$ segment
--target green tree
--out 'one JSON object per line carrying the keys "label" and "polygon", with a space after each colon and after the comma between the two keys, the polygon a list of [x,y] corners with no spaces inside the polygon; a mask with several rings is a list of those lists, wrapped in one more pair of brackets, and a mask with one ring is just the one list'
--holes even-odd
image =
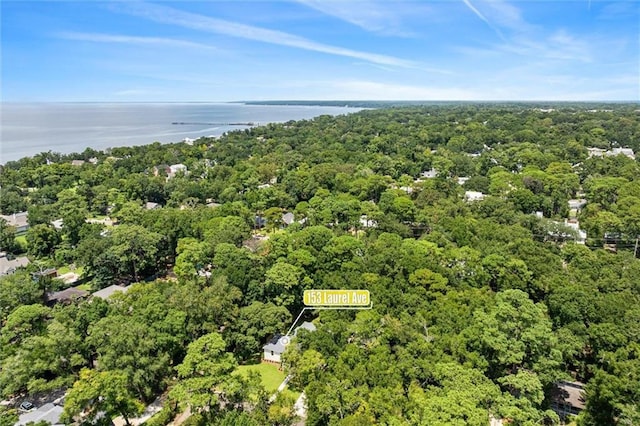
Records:
{"label": "green tree", "polygon": [[29,228],[26,235],[27,247],[28,252],[31,256],[38,257],[51,257],[56,247],[61,241],[60,235],[53,226],[46,224],[39,224]]}
{"label": "green tree", "polygon": [[311,282],[308,277],[303,277],[304,272],[301,268],[282,261],[273,265],[270,269],[266,271],[265,278],[265,285],[266,295],[278,305],[288,307],[294,304],[296,300],[301,294],[301,289],[309,287]]}
{"label": "green tree", "polygon": [[29,274],[23,272],[19,272],[11,275],[0,277],[0,324],[2,324],[8,315],[16,308],[22,305],[30,305],[42,301],[43,292],[36,281],[33,280]]}
{"label": "green tree", "polygon": [[68,424],[81,419],[81,424],[91,424],[97,420],[99,414],[104,413],[108,419],[121,415],[125,420],[126,425],[130,425],[129,418],[142,413],[144,405],[134,397],[128,386],[126,374],[117,370],[97,372],[95,370],[83,369],[78,379],[65,397],[64,409],[61,420]]}
{"label": "green tree", "polygon": [[[140,398],[149,399],[161,388],[163,382],[170,372],[171,357],[170,353],[172,340],[179,336],[179,330],[170,326],[170,322],[174,319],[175,313],[163,310],[166,316],[165,322],[161,320],[150,324],[139,316],[134,317],[122,315],[110,315],[89,326],[87,343],[98,354],[97,362],[101,371],[118,370],[126,375],[128,388]],[[148,309],[162,309],[157,303],[148,303]],[[144,306],[137,303],[132,309],[143,310]]]}
{"label": "green tree", "polygon": [[185,238],[178,241],[177,251],[177,255],[174,268],[174,272],[181,278],[190,278],[197,277],[200,271],[203,271],[207,266],[211,258],[211,254],[209,245],[203,242],[200,242],[194,238]]}
{"label": "green tree", "polygon": [[411,384],[408,390],[407,419],[410,424],[419,425],[486,425],[494,402],[500,395],[500,389],[484,376],[480,371],[463,367],[452,363],[438,363],[433,368],[432,374],[428,381],[429,385],[424,387],[415,382]]}
{"label": "green tree", "polygon": [[236,216],[228,216],[224,217],[217,217],[208,221],[204,226],[204,233],[205,241],[210,244],[213,248],[221,243],[228,243],[240,246],[250,235],[250,228],[247,223],[243,218]]}
{"label": "green tree", "polygon": [[63,233],[72,245],[76,245],[79,241],[80,237],[80,229],[84,224],[88,213],[88,209],[86,199],[80,195],[76,191],[69,189],[61,191],[58,195],[58,200],[55,207],[63,221]]}
{"label": "green tree", "polygon": [[218,333],[209,333],[189,344],[186,355],[182,363],[176,367],[180,381],[170,391],[171,398],[191,407],[191,409],[207,417],[213,417],[215,411],[219,409],[221,405],[227,402],[226,392],[234,387],[236,378],[231,374],[238,365],[232,354],[225,351],[226,344]]}
{"label": "green tree", "polygon": [[535,304],[522,290],[506,290],[496,294],[496,305],[486,312],[479,310],[474,313],[475,324],[469,328],[468,340],[470,347],[479,351],[488,363],[488,375],[494,379],[515,374],[524,369],[535,373],[544,387],[557,378],[562,355],[558,349],[557,337],[553,334],[546,307],[542,304]]}
{"label": "green tree", "polygon": [[271,302],[267,303],[259,302],[255,301],[251,305],[241,308],[238,319],[231,325],[228,340],[232,345],[235,353],[242,359],[249,359],[256,356],[259,352],[266,339],[278,333],[284,333],[290,325],[292,321],[292,317],[288,310],[282,306],[277,306]]}
{"label": "green tree", "polygon": [[14,253],[20,248],[15,239],[15,228],[7,224],[7,222],[4,218],[0,218],[0,250],[5,252]]}

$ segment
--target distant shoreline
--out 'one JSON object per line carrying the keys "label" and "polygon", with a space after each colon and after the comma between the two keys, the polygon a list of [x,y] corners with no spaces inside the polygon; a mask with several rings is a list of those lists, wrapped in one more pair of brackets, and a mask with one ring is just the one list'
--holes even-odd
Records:
{"label": "distant shoreline", "polygon": [[586,106],[621,105],[640,105],[640,101],[618,101],[614,100],[606,101],[506,101],[493,100],[473,101],[438,100],[410,101],[354,100],[276,100],[254,101],[242,101],[228,102],[247,105],[275,106],[344,107],[373,109],[395,107],[428,106],[447,106],[458,105],[471,106],[475,105],[480,106],[530,106],[541,107],[558,106],[567,107],[578,106],[582,108]]}
{"label": "distant shoreline", "polygon": [[309,119],[322,115],[340,115],[355,112],[363,109],[323,106],[247,105],[243,103],[217,102],[181,102],[169,103],[147,102],[126,103],[104,102],[2,102],[0,164],[50,151],[63,154],[79,153],[88,148],[99,150],[118,147],[145,145],[156,142],[173,143],[205,137],[219,137],[225,133],[267,124]]}

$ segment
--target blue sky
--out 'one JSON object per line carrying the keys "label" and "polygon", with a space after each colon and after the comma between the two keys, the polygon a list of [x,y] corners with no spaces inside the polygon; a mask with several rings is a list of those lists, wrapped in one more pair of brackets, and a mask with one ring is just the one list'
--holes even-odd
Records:
{"label": "blue sky", "polygon": [[640,2],[633,0],[616,1],[580,0],[549,1],[479,0],[402,1],[384,0],[214,1],[4,1],[0,2],[2,101],[215,101],[293,99],[468,100],[640,100]]}

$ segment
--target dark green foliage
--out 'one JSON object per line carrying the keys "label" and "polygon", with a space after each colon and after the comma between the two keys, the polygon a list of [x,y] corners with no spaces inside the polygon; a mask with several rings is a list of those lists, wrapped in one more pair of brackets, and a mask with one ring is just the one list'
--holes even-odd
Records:
{"label": "dark green foliage", "polygon": [[[303,320],[314,320],[318,331],[299,333],[285,355],[285,366],[293,376],[290,386],[308,396],[308,425],[426,424],[486,424],[490,415],[517,424],[558,424],[559,418],[548,409],[553,381],[573,377],[587,384],[587,408],[578,421],[583,425],[638,424],[638,344],[640,337],[640,263],[635,255],[640,219],[640,165],[626,156],[587,158],[587,147],[611,148],[613,141],[640,151],[640,125],[635,105],[612,105],[595,113],[580,105],[559,105],[549,113],[528,105],[474,105],[468,104],[378,109],[351,115],[269,125],[230,133],[218,139],[202,138],[196,145],[176,144],[115,148],[108,154],[87,151],[99,164],[71,168],[68,157],[52,153],[36,157],[7,164],[0,176],[2,212],[29,209],[28,254],[51,262],[72,261],[85,267],[85,276],[97,288],[161,277],[172,268],[175,276],[131,287],[127,294],[51,308],[42,306],[43,286],[23,273],[0,279],[0,390],[5,397],[17,392],[34,392],[76,383],[77,394],[69,404],[68,417],[88,408],[90,381],[126,397],[103,402],[110,413],[132,414],[166,389],[175,397],[152,424],[165,423],[176,410],[190,404],[194,413],[187,423],[223,425],[288,424],[295,421],[286,395],[270,405],[257,377],[234,377],[236,362],[257,359],[270,336],[286,332],[302,307],[302,291],[312,288],[360,288],[370,290],[374,308],[364,311],[304,311]],[[153,174],[155,165],[185,163],[191,173],[171,178]],[[574,217],[589,234],[585,245],[574,244],[577,235],[563,224]],[[84,223],[87,216],[107,214],[119,220],[116,226]],[[12,229],[0,225],[2,250],[14,250]],[[567,200],[585,197],[587,206],[570,213]],[[482,201],[466,202],[464,191],[481,191],[487,196]],[[63,229],[55,230],[49,222],[62,217]],[[294,213],[294,222],[286,225],[282,214]],[[156,210],[142,208],[149,201],[161,204]],[[420,176],[433,168],[437,177]]]}

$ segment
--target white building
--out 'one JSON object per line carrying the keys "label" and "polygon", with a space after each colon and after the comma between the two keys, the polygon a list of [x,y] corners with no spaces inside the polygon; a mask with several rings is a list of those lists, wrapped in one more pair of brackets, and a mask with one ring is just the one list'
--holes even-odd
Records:
{"label": "white building", "polygon": [[293,213],[289,212],[282,214],[282,223],[287,226],[288,226],[294,223],[295,219],[295,217]]}
{"label": "white building", "polygon": [[434,168],[431,169],[427,171],[423,171],[420,176],[423,178],[427,178],[428,179],[432,178],[436,178],[438,173]]}
{"label": "white building", "polygon": [[[272,337],[267,344],[263,346],[263,360],[269,362],[281,364],[281,356],[286,349],[289,337],[284,336],[277,334]],[[303,322],[299,327],[295,328],[293,335],[296,336],[298,331],[301,329],[305,329],[311,332],[316,331],[316,326],[310,322]]]}
{"label": "white building", "polygon": [[578,211],[582,209],[587,204],[587,200],[585,199],[572,199],[568,200],[568,205],[570,210],[574,210]]}
{"label": "white building", "polygon": [[366,215],[361,215],[361,216],[359,221],[362,228],[376,228],[378,225],[376,220],[371,219]]}
{"label": "white building", "polygon": [[29,227],[28,218],[28,212],[19,212],[9,215],[0,215],[0,217],[6,221],[8,225],[14,227],[17,235],[23,234],[27,231]]}
{"label": "white building", "polygon": [[591,147],[587,149],[589,158],[594,157],[615,156],[620,155],[624,155],[633,160],[635,160],[635,155],[633,149],[629,148],[621,148],[619,147],[613,148],[607,151],[603,149]]}
{"label": "white building", "polygon": [[569,220],[565,219],[564,225],[576,231],[577,235],[575,242],[578,244],[584,244],[586,243],[587,235],[586,231],[580,229],[579,225],[579,221],[575,220]]}
{"label": "white building", "polygon": [[465,201],[470,202],[480,201],[484,199],[486,195],[481,192],[475,191],[466,191],[464,196],[465,200]]}
{"label": "white building", "polygon": [[607,156],[611,156],[624,155],[633,160],[635,160],[635,155],[633,149],[629,148],[613,148],[605,153]]}
{"label": "white building", "polygon": [[177,173],[181,172],[185,174],[185,176],[188,172],[187,167],[183,164],[175,164],[169,166],[169,170],[168,177],[174,177]]}

